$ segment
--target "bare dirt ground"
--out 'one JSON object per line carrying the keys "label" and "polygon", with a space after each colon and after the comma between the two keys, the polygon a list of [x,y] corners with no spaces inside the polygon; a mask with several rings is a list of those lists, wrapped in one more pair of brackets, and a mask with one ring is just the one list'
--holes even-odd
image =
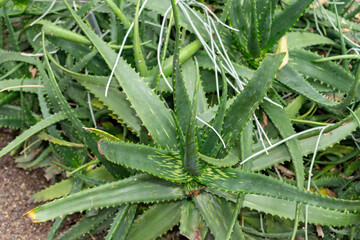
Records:
{"label": "bare dirt ground", "polygon": [[[45,240],[52,225],[51,221],[43,223],[34,223],[29,219],[23,216],[27,212],[41,204],[29,202],[31,195],[41,190],[50,185],[45,178],[43,169],[38,168],[28,171],[17,167],[12,157],[8,155],[6,155],[0,159],[0,240]],[[0,150],[13,140],[17,133],[8,129],[0,128]],[[61,234],[68,229],[79,220],[81,214],[74,214],[67,217],[63,225],[60,229],[57,235]],[[162,237],[168,239],[187,239],[180,236],[178,230],[176,231],[170,231]],[[99,240],[103,239],[107,232],[104,232],[84,239],[88,240]]]}
{"label": "bare dirt ground", "polygon": [[[30,240],[41,240],[46,239],[47,233],[51,226],[51,222],[41,223],[31,223],[33,222],[22,215],[39,204],[29,202],[30,196],[44,188],[49,184],[44,177],[44,173],[42,169],[36,169],[28,171],[18,168],[16,166],[11,156],[7,155],[0,159],[0,240]],[[14,137],[14,133],[9,130],[0,128],[0,149],[6,146]]]}

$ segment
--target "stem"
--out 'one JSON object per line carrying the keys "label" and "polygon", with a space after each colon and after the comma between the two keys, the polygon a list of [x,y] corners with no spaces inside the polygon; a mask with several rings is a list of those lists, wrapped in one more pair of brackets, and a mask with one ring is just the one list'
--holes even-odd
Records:
{"label": "stem", "polygon": [[[187,60],[197,52],[202,46],[200,40],[196,40],[181,49],[179,56],[179,63],[181,64]],[[163,71],[165,75],[165,76],[169,76],[171,74],[173,65],[173,60],[174,56],[172,56],[165,60]]]}
{"label": "stem", "polygon": [[360,55],[349,54],[345,54],[345,55],[334,56],[330,57],[317,59],[313,60],[310,61],[314,62],[324,62],[333,60],[350,59],[360,59]]}
{"label": "stem", "polygon": [[[229,240],[233,231],[233,229],[236,223],[237,218],[239,214],[240,210],[241,209],[244,197],[243,194],[238,194],[238,196],[232,219],[231,224],[229,228],[225,237],[225,240]],[[241,232],[241,236],[238,236],[242,239],[246,239],[245,238],[242,231]]]}
{"label": "stem", "polygon": [[[336,0],[333,0],[336,17],[336,21],[338,26],[338,30],[340,35],[341,47],[342,51],[342,55],[345,55],[347,53],[346,46],[344,39],[344,37],[342,33],[341,23],[340,22],[338,13],[336,4]],[[348,60],[344,60],[343,64],[345,69],[348,71],[349,71],[349,62]]]}
{"label": "stem", "polygon": [[296,235],[297,233],[297,229],[299,224],[299,220],[301,205],[300,203],[297,203],[296,206],[295,218],[294,222],[293,231],[292,235],[291,240],[295,240]]}
{"label": "stem", "polygon": [[[161,69],[165,68],[164,67],[165,60],[166,56],[167,49],[170,37],[171,32],[171,28],[170,30],[173,20],[173,12],[171,12],[171,15],[169,20],[168,29],[165,39],[164,44],[162,56],[161,61]],[[157,93],[160,82],[161,72],[159,71],[157,78],[156,86],[155,89],[155,93],[156,91]],[[158,40],[161,41],[162,41],[162,39]]]}
{"label": "stem", "polygon": [[142,77],[148,76],[148,70],[147,68],[145,59],[143,55],[143,52],[140,45],[139,26],[139,13],[141,2],[141,0],[138,0],[138,2],[136,8],[135,16],[134,21],[134,30],[133,34],[134,50],[134,55],[137,69]]}
{"label": "stem", "polygon": [[100,163],[100,160],[95,160],[93,161],[92,161],[81,166],[76,169],[68,174],[68,176],[70,176],[79,171],[89,166]]}
{"label": "stem", "polygon": [[117,5],[111,0],[105,0],[105,1],[110,8],[112,9],[114,14],[120,19],[123,24],[125,29],[129,29],[131,24],[125,15]]}

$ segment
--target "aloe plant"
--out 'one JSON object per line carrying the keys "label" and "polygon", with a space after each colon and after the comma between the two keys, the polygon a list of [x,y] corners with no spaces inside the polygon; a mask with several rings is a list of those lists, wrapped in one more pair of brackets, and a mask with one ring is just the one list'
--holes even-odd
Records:
{"label": "aloe plant", "polygon": [[[312,1],[297,0],[285,1],[227,1],[219,18],[200,2],[154,0],[144,1],[119,1],[106,0],[106,6],[95,0],[74,7],[68,1],[50,3],[31,1],[25,4],[9,1],[0,3],[9,36],[6,40],[13,51],[0,50],[1,77],[0,88],[11,92],[0,92],[0,126],[22,129],[22,133],[0,152],[0,156],[15,150],[30,136],[31,149],[39,148],[41,153],[15,159],[23,168],[58,165],[57,171],[65,170],[70,177],[34,195],[34,201],[46,201],[59,198],[29,211],[26,215],[34,221],[47,221],[56,218],[48,238],[53,239],[65,216],[77,212],[87,211],[85,217],[59,239],[82,238],[83,234],[108,229],[106,239],[155,239],[178,224],[180,233],[190,239],[244,239],[252,236],[290,238],[309,235],[312,225],[322,225],[335,232],[341,228],[351,237],[356,237],[359,219],[360,202],[356,190],[357,183],[332,175],[326,166],[312,177],[312,164],[333,166],[347,162],[357,156],[358,150],[346,141],[358,127],[360,114],[357,105],[360,75],[356,62],[351,71],[309,50],[314,45],[330,45],[343,51],[345,41],[338,42],[314,33],[289,32],[287,45],[283,37],[293,27],[303,26],[297,21],[305,13],[305,20],[318,18],[320,11],[308,9]],[[21,14],[32,16],[23,29],[12,28],[10,19]],[[319,193],[323,187],[335,187],[340,198],[333,198],[309,191],[317,188]],[[339,102],[329,98],[334,89],[348,95]],[[290,103],[285,102],[280,96],[283,91],[298,94]],[[291,168],[292,180],[281,176],[277,167]],[[163,31],[168,18],[170,23],[164,42],[164,49],[161,53]],[[25,56],[23,52],[25,43],[38,55]],[[331,125],[322,121],[330,115],[341,119]],[[351,176],[356,170],[356,160],[346,170]],[[29,66],[35,66],[37,71],[32,77],[27,71]],[[101,29],[109,27],[110,35],[101,36]],[[155,20],[161,28],[144,26]],[[322,154],[328,156],[335,161],[321,161]],[[77,108],[70,107],[69,101],[76,102]],[[19,100],[21,107],[10,105]],[[316,107],[329,114],[315,112]],[[56,16],[65,23],[57,24]],[[312,129],[305,124],[320,126]],[[341,18],[338,12],[331,17]],[[103,166],[91,169],[96,163]],[[267,127],[267,136],[262,125]]]}

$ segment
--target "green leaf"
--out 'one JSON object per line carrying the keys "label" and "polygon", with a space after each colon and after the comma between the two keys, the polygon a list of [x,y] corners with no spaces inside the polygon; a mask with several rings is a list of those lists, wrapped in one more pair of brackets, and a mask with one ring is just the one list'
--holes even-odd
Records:
{"label": "green leaf", "polygon": [[179,154],[179,153],[167,150],[162,150],[148,146],[130,143],[124,143],[110,142],[103,139],[99,144],[99,146],[101,151],[109,161],[118,164],[154,175],[158,177],[177,182],[187,182],[192,180],[189,174],[185,171],[183,162]]}
{"label": "green leaf", "polygon": [[[240,138],[240,145],[239,149],[240,149],[240,159],[243,161],[252,154],[253,150],[253,125],[253,119],[249,119],[248,123],[244,129],[241,133]],[[251,167],[251,161],[244,163],[243,168],[243,170],[248,171],[250,171]],[[240,165],[237,167],[240,169],[243,167]]]}
{"label": "green leaf", "polygon": [[249,34],[247,44],[247,48],[252,57],[256,57],[255,58],[260,56],[259,40],[258,35],[259,37],[258,23],[258,19],[256,5],[256,1],[254,0],[249,0],[249,1],[251,4],[251,13],[249,30]]}
{"label": "green leaf", "polygon": [[199,158],[204,161],[215,166],[222,167],[228,167],[232,166],[236,164],[241,160],[239,158],[240,154],[239,150],[235,145],[229,152],[227,156],[225,158],[221,159],[212,158],[201,154],[199,154]]}
{"label": "green leaf", "polygon": [[194,97],[192,101],[189,116],[190,117],[189,121],[185,138],[185,147],[184,162],[184,166],[187,171],[192,175],[200,175],[201,173],[200,169],[200,165],[198,157],[198,150],[197,135],[196,137],[197,131],[197,127],[196,112],[197,104],[196,100],[199,87],[200,83],[198,78],[196,84],[195,91],[193,95]]}
{"label": "green leaf", "polygon": [[292,3],[279,13],[275,15],[272,24],[269,40],[263,51],[266,52],[270,49],[278,42],[281,37],[283,37],[298,20],[307,8],[313,1],[314,0],[294,0],[296,1],[292,1]]}
{"label": "green leaf", "polygon": [[[46,188],[36,193],[31,196],[31,200],[37,202],[52,200],[52,199],[61,197],[67,195],[71,192],[74,181],[74,178],[68,178]],[[114,180],[104,166],[103,166],[96,168],[89,171],[85,173],[85,176],[96,180],[109,182]]]}
{"label": "green leaf", "polygon": [[[44,87],[40,85],[38,79],[12,79],[10,80],[6,80],[0,81],[0,89],[1,91],[5,91],[5,89],[8,91],[21,91],[26,92],[37,93],[39,87]],[[25,85],[27,86],[22,87],[20,86]]]}
{"label": "green leaf", "polygon": [[132,223],[136,213],[137,205],[128,205],[130,204],[120,207],[115,217],[110,229],[109,229],[107,234],[105,240],[112,240],[110,239],[118,240],[124,240],[130,227]]}
{"label": "green leaf", "polygon": [[86,45],[91,45],[91,43],[86,37],[82,35],[53,24],[44,24],[42,29],[43,29],[45,34],[55,37],[59,37],[65,39],[75,42],[80,43]]}
{"label": "green leaf", "polygon": [[[175,124],[170,112],[166,108],[165,106],[149,87],[130,66],[121,59],[115,69],[115,75],[117,79],[129,98],[137,113],[142,120],[157,144],[158,145],[164,148],[173,149],[177,149],[176,133]],[[102,41],[78,16],[65,1],[65,3],[78,24],[90,40],[98,50],[110,68],[113,68],[116,58],[115,52]]]}
{"label": "green leaf", "polygon": [[[179,70],[177,70],[175,78],[175,83],[173,97],[174,95],[174,106],[177,120],[179,123],[181,131],[185,134],[187,133],[188,125],[189,127],[191,108],[191,100],[189,97],[190,93],[185,84],[186,79],[181,75]],[[188,86],[191,88],[195,90],[195,86]],[[191,94],[194,96],[194,93]]]}
{"label": "green leaf", "polygon": [[58,138],[56,138],[50,135],[45,133],[46,132],[42,132],[37,136],[41,139],[45,141],[48,141],[54,144],[70,147],[82,148],[86,147],[84,146],[86,145],[73,142],[66,141]]}
{"label": "green leaf", "polygon": [[[350,119],[346,119],[346,121],[341,122],[341,125],[332,130],[327,132],[325,131],[321,138],[319,143],[318,150],[320,151],[337,143],[351,134],[358,126],[358,122],[350,116]],[[268,151],[269,155],[265,154],[255,157],[252,161],[252,171],[258,171],[269,167],[282,162],[287,161],[291,158],[287,149],[285,145],[281,145]],[[300,140],[300,145],[301,153],[305,156],[314,152],[314,150],[318,137],[317,135]],[[360,118],[359,109],[355,113],[358,118]],[[262,148],[260,147],[255,150],[259,150]]]}
{"label": "green leaf", "polygon": [[95,155],[107,168],[113,176],[120,178],[127,174],[126,170],[119,166],[114,165],[107,161],[99,154],[95,139],[87,132],[83,128],[83,124],[80,120],[76,115],[74,111],[69,105],[66,98],[65,98],[60,89],[57,81],[56,81],[54,72],[52,70],[45,47],[45,35],[46,34],[42,33],[43,48],[44,56],[44,64],[47,68],[48,74],[46,72],[43,65],[38,58],[36,60],[38,69],[42,78],[42,82],[45,87],[46,92],[55,111],[63,111],[67,115],[67,119],[72,125],[72,131],[67,132],[67,134],[72,135],[75,139],[79,139],[79,141],[83,141],[86,145]]}
{"label": "green leaf", "polygon": [[258,14],[257,14],[259,19],[258,24],[259,28],[258,28],[260,39],[259,37],[259,42],[260,48],[264,48],[266,45],[269,39],[271,31],[272,20],[276,9],[276,4],[277,0],[262,0],[260,1],[256,1],[257,4]]}
{"label": "green leaf", "polygon": [[98,225],[99,225],[114,214],[115,210],[114,208],[110,208],[108,209],[104,209],[100,210],[98,214],[94,216],[86,216],[81,219],[77,224],[73,226],[67,231],[59,237],[58,236],[57,240],[73,240],[77,239],[85,234],[89,233],[92,230]]}
{"label": "green leaf", "polygon": [[282,199],[299,203],[307,204],[312,206],[326,208],[341,211],[360,211],[360,201],[355,201],[332,198],[306,191],[285,183],[279,180],[260,174],[245,172],[229,168],[211,168],[209,167],[202,170],[203,174],[197,178],[200,183],[220,190],[239,193],[245,193],[266,196]]}
{"label": "green leaf", "polygon": [[[88,47],[70,40],[49,36],[45,37],[54,45],[58,47],[72,57],[78,60],[82,60],[85,56],[93,51],[93,50]],[[96,55],[96,56],[89,61],[86,65],[86,66],[90,73],[92,73],[98,75],[102,75],[109,74],[109,70],[106,64],[103,60],[99,54]]]}
{"label": "green leaf", "polygon": [[338,44],[329,38],[315,33],[307,32],[289,32],[287,35],[287,44],[289,49],[299,49],[308,47],[316,45],[326,45],[337,46]]}
{"label": "green leaf", "polygon": [[[200,67],[205,69],[209,69],[214,70],[214,66],[213,62],[209,59],[208,55],[203,51],[199,51],[196,55],[196,58]],[[233,65],[236,72],[239,76],[244,77],[248,79],[252,78],[254,74],[254,72],[250,69],[244,66],[237,63],[232,62]]]}
{"label": "green leaf", "polygon": [[185,236],[189,239],[195,239],[195,238],[200,236],[204,239],[206,232],[206,227],[204,222],[201,217],[199,212],[192,202],[193,201],[185,200],[182,203],[181,209],[180,220],[180,233]]}
{"label": "green leaf", "polygon": [[149,203],[157,201],[166,201],[182,199],[186,196],[181,186],[180,185],[164,181],[153,177],[147,174],[140,174],[123,180],[113,182],[70,195],[70,196],[42,205],[28,212],[26,215],[35,221],[45,221],[64,215],[86,210],[120,205],[127,203],[138,203],[140,202]]}
{"label": "green leaf", "polygon": [[[203,154],[210,156],[213,156],[217,153],[213,151],[217,145],[218,145],[220,140],[215,131],[217,131],[217,133],[221,134],[222,127],[225,115],[225,113],[227,105],[227,100],[228,94],[227,83],[225,73],[223,69],[221,69],[222,71],[223,86],[222,93],[221,101],[218,108],[216,115],[212,124],[214,129],[209,128],[205,134],[206,138],[202,147],[200,151]],[[202,159],[206,161],[203,157]]]}
{"label": "green leaf", "polygon": [[21,144],[26,140],[38,132],[44,129],[53,124],[66,119],[66,114],[62,112],[60,112],[45,118],[28,129],[26,130],[0,151],[0,158],[2,157],[13,149]]}
{"label": "green leaf", "polygon": [[[198,72],[198,68],[193,59],[188,59],[187,61],[183,63],[181,68],[182,72],[182,75],[185,83],[185,87],[189,96],[189,99],[194,99],[194,96],[196,84],[197,79],[200,78],[200,75]],[[208,108],[207,98],[206,98],[201,79],[200,80],[200,82],[198,91],[196,95],[197,108],[197,114],[200,114],[206,111]],[[180,50],[180,54],[181,56],[181,52]]]}
{"label": "green leaf", "polygon": [[[257,211],[262,212],[276,216],[289,219],[294,220],[296,207],[296,203],[282,199],[278,199],[266,196],[262,196],[250,194],[246,194],[244,199],[243,206]],[[352,213],[336,211],[328,209],[311,206],[308,206],[309,212],[308,219],[309,223],[314,224],[336,226],[340,226],[355,225],[359,223],[360,217],[359,213]],[[215,189],[207,188],[207,191],[217,195],[226,199],[234,203],[237,201],[238,194],[220,191]],[[300,219],[301,223],[305,221],[304,211],[301,211]]]}
{"label": "green leaf", "polygon": [[0,118],[0,127],[3,128],[1,127],[16,129],[23,129],[24,127],[24,122],[22,118],[16,117],[2,117],[4,118]]}
{"label": "green leaf", "polygon": [[267,55],[264,59],[260,65],[253,78],[249,82],[246,86],[244,90],[238,95],[230,107],[226,111],[226,115],[224,119],[222,135],[225,142],[227,148],[231,148],[235,143],[244,127],[255,110],[265,95],[267,90],[269,87],[276,74],[284,56],[282,53],[278,55]]}
{"label": "green leaf", "polygon": [[35,61],[34,57],[27,56],[21,55],[21,54],[17,52],[7,51],[0,49],[0,64],[2,64],[6,62],[12,62],[16,61],[23,62],[35,65],[36,62]]}
{"label": "green leaf", "polygon": [[247,53],[248,41],[249,34],[250,30],[251,12],[251,1],[233,1],[233,4],[231,9],[230,10],[230,19],[231,23],[235,28],[239,30],[238,32],[233,32],[233,34],[242,52]]}
{"label": "green leaf", "polygon": [[130,229],[126,239],[131,240],[154,240],[169,230],[175,225],[179,223],[180,213],[181,201],[177,201],[179,202],[161,203],[152,206],[140,216],[134,222]]}
{"label": "green leaf", "polygon": [[[355,81],[354,77],[337,64],[332,62],[322,62],[316,63],[311,61],[313,60],[323,58],[319,55],[315,54],[308,51],[297,49],[289,51],[290,57],[289,62],[293,68],[302,74],[320,81],[322,83],[324,83],[335,89],[336,89],[344,93],[348,93],[353,85]],[[357,91],[356,98],[360,100],[360,91]],[[341,79],[341,81],[338,80]]]}
{"label": "green leaf", "polygon": [[[269,117],[278,130],[282,138],[286,138],[295,134],[296,133],[292,126],[291,121],[287,114],[285,110],[278,107],[268,102],[264,102],[261,106]],[[293,162],[296,175],[297,185],[300,188],[304,188],[304,168],[302,152],[301,152],[299,140],[295,138],[285,142]]]}
{"label": "green leaf", "polygon": [[120,121],[124,122],[129,129],[137,135],[140,135],[141,124],[141,120],[136,116],[136,112],[131,107],[130,102],[126,99],[126,95],[116,88],[110,86],[108,93],[109,94],[106,98],[104,95],[105,89],[104,81],[101,85],[89,83],[87,80],[90,78],[88,78],[84,81],[82,78],[74,78],[93,94],[111,110],[116,116]]}
{"label": "green leaf", "polygon": [[[223,239],[226,235],[230,225],[231,221],[232,221],[233,211],[231,204],[224,199],[208,193],[204,192],[198,195],[198,196],[193,198],[196,207],[205,221],[211,232],[215,237],[215,239]],[[241,239],[242,234],[239,223],[236,221],[233,232],[230,239]]]}
{"label": "green leaf", "polygon": [[323,95],[317,91],[304,79],[301,76],[298,72],[294,70],[292,66],[288,65],[286,65],[281,69],[277,75],[276,79],[283,84],[292,90],[302,95],[319,104],[330,107],[333,107],[339,104],[339,103],[331,100],[327,98]]}

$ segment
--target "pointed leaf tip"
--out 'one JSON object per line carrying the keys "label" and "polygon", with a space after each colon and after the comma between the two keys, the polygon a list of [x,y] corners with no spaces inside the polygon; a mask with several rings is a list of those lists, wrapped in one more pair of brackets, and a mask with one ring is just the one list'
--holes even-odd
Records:
{"label": "pointed leaf tip", "polygon": [[33,210],[35,209],[31,210],[24,214],[23,216],[30,218],[32,221],[32,222],[36,223],[40,223],[39,222],[36,218],[35,214],[35,210]]}

